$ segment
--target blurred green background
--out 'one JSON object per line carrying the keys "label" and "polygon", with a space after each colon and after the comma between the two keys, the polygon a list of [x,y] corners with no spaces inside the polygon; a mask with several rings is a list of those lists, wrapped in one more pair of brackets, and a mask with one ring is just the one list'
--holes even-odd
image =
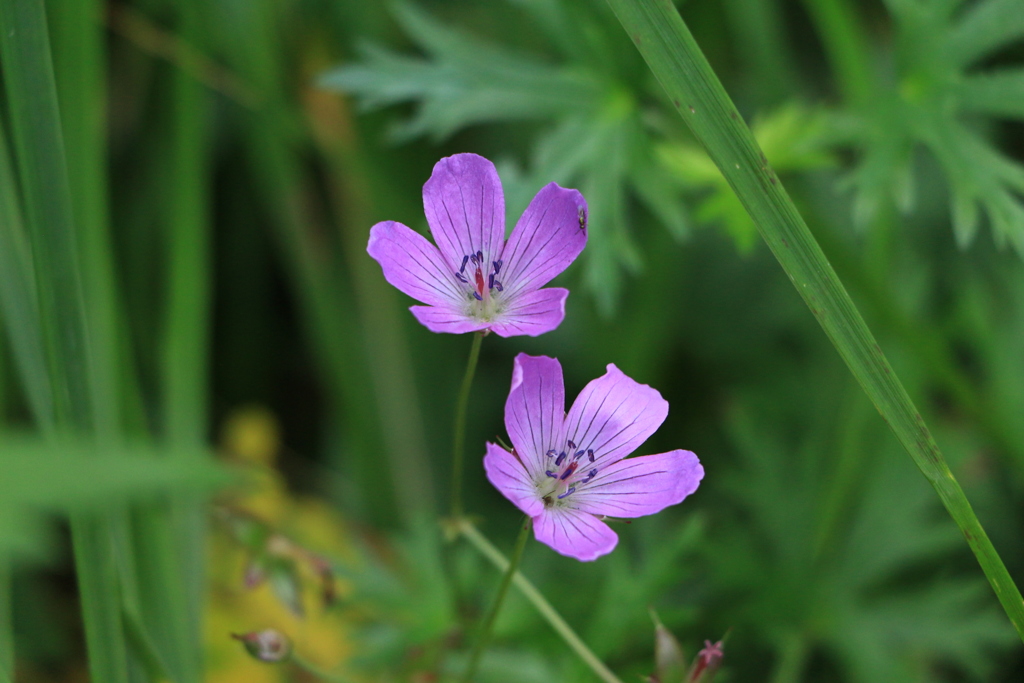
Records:
{"label": "blurred green background", "polygon": [[[749,217],[675,112],[607,6],[597,0],[405,0],[389,3],[348,0],[0,0],[3,94],[0,159],[0,668],[0,681],[316,681],[309,672],[250,662],[230,635],[272,626],[286,630],[306,657],[357,681],[434,681],[458,671],[499,576],[465,544],[446,544],[434,520],[447,508],[452,413],[471,338],[432,334],[418,325],[364,249],[372,224],[393,219],[425,232],[420,190],[440,156],[475,151],[498,164],[511,227],[536,190],[551,181],[582,190],[590,205],[590,241],[582,257],[555,283],[572,289],[564,324],[542,338],[486,338],[469,406],[467,507],[499,548],[510,549],[519,513],[487,483],[479,463],[485,441],[504,434],[503,408],[516,352],[558,356],[572,397],[609,362],[660,390],[672,407],[667,421],[641,452],[693,449],[707,470],[701,489],[678,508],[622,526],[616,553],[586,565],[531,544],[523,568],[591,647],[626,681],[654,671],[652,607],[690,654],[729,631],[722,681],[1018,681],[1024,676],[1021,645],[956,528],[855,381],[759,237]],[[676,4],[926,419],[1012,575],[1024,580],[1024,4],[1020,0],[692,0]],[[524,600],[512,593],[480,677],[490,681],[596,681]],[[257,591],[242,584],[276,533],[301,548],[273,558]],[[326,610],[315,597],[313,557],[329,559],[338,599]]]}

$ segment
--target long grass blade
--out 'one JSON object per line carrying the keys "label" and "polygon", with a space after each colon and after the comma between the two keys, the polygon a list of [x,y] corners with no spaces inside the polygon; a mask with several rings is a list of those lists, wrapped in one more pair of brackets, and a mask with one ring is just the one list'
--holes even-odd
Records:
{"label": "long grass blade", "polygon": [[[31,244],[53,404],[56,428],[91,433],[94,422],[92,390],[89,377],[92,367],[87,344],[85,306],[59,112],[44,4],[41,0],[0,0],[0,49],[6,93]],[[71,524],[92,680],[127,683],[127,653],[121,621],[120,595],[109,523],[104,514],[75,513]],[[45,427],[45,414],[36,416]]]}
{"label": "long grass blade", "polygon": [[[211,275],[208,212],[209,165],[206,126],[206,90],[190,73],[176,67],[172,76],[171,149],[167,236],[168,254],[167,305],[162,363],[163,415],[163,438],[170,444],[185,448],[200,446],[207,440],[208,394],[207,390]],[[154,548],[143,533],[138,540],[145,551],[139,558],[140,566],[147,570],[141,579],[153,598],[147,610],[154,625],[163,629],[162,643],[168,665],[180,683],[198,683],[202,677],[201,616],[204,576],[205,527],[202,503],[197,497],[178,496],[169,502],[174,526],[168,530],[155,528],[162,520],[151,520],[148,528],[152,536],[163,540]],[[198,45],[202,27],[201,3],[185,0],[178,2],[178,36],[187,44]]]}
{"label": "long grass blade", "polygon": [[965,537],[1018,634],[1024,639],[1024,601],[921,417],[802,218],[670,0],[608,0],[611,7],[679,113],[708,152],[754,220],[765,241],[866,393],[933,487]]}
{"label": "long grass blade", "polygon": [[31,409],[43,429],[53,429],[52,405],[53,401],[44,351],[43,336],[38,313],[38,300],[29,242],[25,231],[12,161],[3,126],[0,126],[0,310],[4,318],[4,330],[10,340],[9,347]]}

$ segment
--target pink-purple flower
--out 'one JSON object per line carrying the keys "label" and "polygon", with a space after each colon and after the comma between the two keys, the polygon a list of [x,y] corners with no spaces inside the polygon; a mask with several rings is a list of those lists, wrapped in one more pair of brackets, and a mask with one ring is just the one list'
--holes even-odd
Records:
{"label": "pink-purple flower", "polygon": [[505,421],[513,452],[488,442],[484,464],[489,481],[532,520],[536,538],[562,554],[587,562],[612,551],[619,539],[602,517],[632,518],[652,514],[681,501],[695,491],[705,472],[694,453],[682,450],[625,459],[659,427],[667,416],[668,404],[655,389],[632,380],[610,363],[605,374],[586,385],[566,415],[562,368],[556,359],[519,354],[515,360],[511,389],[505,408]]}
{"label": "pink-purple flower", "polygon": [[439,160],[423,190],[425,214],[437,247],[415,231],[395,221],[378,222],[371,230],[367,252],[381,264],[386,280],[401,291],[426,305],[410,308],[419,321],[433,332],[462,333],[488,329],[503,337],[518,335],[536,336],[556,328],[564,318],[568,289],[542,287],[571,264],[587,243],[587,205],[581,193],[550,183],[539,191],[517,223],[506,243],[504,194],[495,167],[489,160],[474,154],[459,154]]}

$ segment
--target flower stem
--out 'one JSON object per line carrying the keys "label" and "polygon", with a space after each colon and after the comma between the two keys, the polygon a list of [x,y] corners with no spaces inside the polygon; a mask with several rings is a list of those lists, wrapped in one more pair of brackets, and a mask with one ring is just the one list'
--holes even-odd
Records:
{"label": "flower stem", "polygon": [[479,356],[482,341],[485,331],[478,331],[474,335],[466,370],[457,400],[454,424],[453,447],[453,463],[452,486],[451,515],[455,518],[459,518],[463,515],[462,487],[465,434],[466,412],[469,395]]}
{"label": "flower stem", "polygon": [[314,677],[330,683],[350,683],[350,679],[346,678],[325,670],[296,653],[292,653],[290,660],[292,664]]}
{"label": "flower stem", "polygon": [[526,517],[516,541],[511,561],[507,563],[507,567],[501,581],[496,598],[484,622],[473,650],[462,683],[471,683],[477,669],[481,655],[488,645],[495,620],[500,610],[522,557],[531,527],[531,519]]}
{"label": "flower stem", "polygon": [[[594,654],[532,583],[519,572],[515,572],[512,580],[520,591],[541,615],[547,621],[584,663],[588,665],[599,678],[606,683],[623,683],[620,679]],[[506,570],[510,563],[468,520],[459,519],[454,522],[457,526],[457,530],[485,557],[500,570]]]}

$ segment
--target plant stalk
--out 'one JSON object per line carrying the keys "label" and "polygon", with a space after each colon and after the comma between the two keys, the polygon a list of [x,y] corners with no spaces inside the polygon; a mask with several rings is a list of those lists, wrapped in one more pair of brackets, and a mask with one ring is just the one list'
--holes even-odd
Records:
{"label": "plant stalk", "polygon": [[469,396],[479,357],[484,331],[474,332],[472,345],[466,369],[457,399],[453,435],[453,462],[452,485],[451,516],[457,519],[462,517],[463,511],[462,491],[466,414]]}
{"label": "plant stalk", "polygon": [[531,519],[527,516],[521,525],[521,529],[516,541],[511,561],[509,562],[501,581],[496,598],[485,620],[474,647],[462,683],[471,683],[478,667],[480,658],[490,640],[494,624],[502,606],[513,578],[516,574],[528,539],[531,527]]}
{"label": "plant stalk", "polygon": [[[533,584],[520,573],[515,571],[512,581],[523,595],[585,664],[605,683],[623,683],[589,648]],[[501,571],[505,571],[510,563],[467,519],[458,519],[454,521],[457,532],[464,536],[482,555]]]}

